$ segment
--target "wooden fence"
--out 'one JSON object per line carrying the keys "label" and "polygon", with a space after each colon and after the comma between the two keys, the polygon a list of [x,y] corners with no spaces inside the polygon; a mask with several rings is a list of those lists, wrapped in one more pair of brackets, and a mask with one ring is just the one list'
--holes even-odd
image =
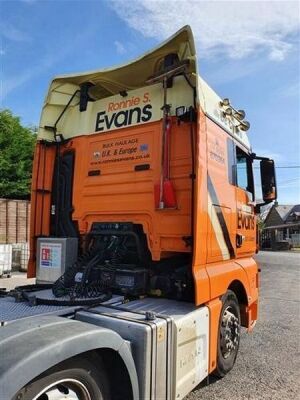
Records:
{"label": "wooden fence", "polygon": [[0,243],[21,243],[29,241],[30,209],[30,202],[27,200],[0,199]]}

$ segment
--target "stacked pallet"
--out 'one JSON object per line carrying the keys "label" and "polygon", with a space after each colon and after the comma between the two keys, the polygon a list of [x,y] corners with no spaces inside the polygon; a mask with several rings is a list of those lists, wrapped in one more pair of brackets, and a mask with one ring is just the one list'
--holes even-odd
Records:
{"label": "stacked pallet", "polygon": [[27,200],[0,199],[0,243],[22,243],[30,241],[29,240],[30,208],[30,202]]}

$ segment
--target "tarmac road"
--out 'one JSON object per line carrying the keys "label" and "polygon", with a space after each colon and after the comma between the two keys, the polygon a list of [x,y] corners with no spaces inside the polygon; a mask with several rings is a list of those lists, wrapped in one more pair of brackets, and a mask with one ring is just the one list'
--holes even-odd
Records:
{"label": "tarmac road", "polygon": [[260,284],[260,306],[259,319],[252,334],[242,333],[240,349],[234,369],[224,378],[216,381],[211,378],[209,384],[204,383],[187,396],[185,400],[290,400],[300,399],[300,359],[299,355],[300,343],[300,253],[288,252],[260,252],[256,258],[261,267]]}
{"label": "tarmac road", "polygon": [[[209,379],[209,384],[205,382],[198,386],[185,400],[291,400],[300,399],[300,321],[300,253],[286,252],[260,252],[256,258],[261,267],[260,286],[260,305],[259,320],[252,334],[243,333],[239,353],[235,367],[226,377],[221,380]],[[11,287],[28,283],[33,283],[34,280],[24,280],[24,274],[17,274],[8,279],[0,279],[0,287]]]}

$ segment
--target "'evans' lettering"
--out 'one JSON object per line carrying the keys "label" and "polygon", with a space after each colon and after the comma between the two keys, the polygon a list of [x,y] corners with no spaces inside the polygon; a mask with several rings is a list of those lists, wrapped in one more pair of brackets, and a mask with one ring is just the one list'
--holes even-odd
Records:
{"label": "'evans' lettering", "polygon": [[141,122],[147,122],[151,119],[152,115],[152,104],[147,104],[143,108],[137,107],[124,111],[119,111],[118,113],[114,113],[110,116],[107,115],[105,110],[97,113],[95,131],[109,130],[113,127],[119,128],[132,125],[133,124],[137,124]]}
{"label": "'evans' lettering", "polygon": [[238,214],[238,228],[240,229],[253,230],[255,226],[255,221],[254,216],[250,214],[246,214],[239,211]]}

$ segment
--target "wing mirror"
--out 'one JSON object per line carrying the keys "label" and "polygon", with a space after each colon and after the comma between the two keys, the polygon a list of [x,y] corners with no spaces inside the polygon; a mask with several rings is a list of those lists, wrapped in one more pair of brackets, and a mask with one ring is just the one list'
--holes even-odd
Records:
{"label": "wing mirror", "polygon": [[276,185],[275,166],[274,161],[270,159],[264,158],[260,160],[260,168],[261,182],[263,199],[265,204],[269,203],[277,199],[277,189]]}

